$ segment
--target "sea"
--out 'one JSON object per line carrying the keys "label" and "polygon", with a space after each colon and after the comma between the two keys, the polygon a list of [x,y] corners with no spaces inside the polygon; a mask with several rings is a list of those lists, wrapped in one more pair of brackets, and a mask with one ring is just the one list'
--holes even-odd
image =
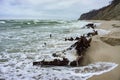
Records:
{"label": "sea", "polygon": [[[33,66],[33,62],[36,61],[40,61],[44,59],[51,59],[51,56],[53,53],[60,52],[68,48],[73,44],[76,42],[74,41],[65,41],[65,38],[75,37],[79,37],[84,34],[86,34],[93,31],[93,29],[90,29],[84,28],[85,25],[92,22],[85,21],[71,20],[43,20],[35,19],[33,20],[0,20],[0,80],[86,80],[94,75],[99,75],[109,71],[113,69],[117,66],[117,64],[109,62],[100,62],[92,63],[88,65],[76,67],[62,66],[55,66],[47,67],[37,66]],[[102,35],[107,34],[110,32],[102,29],[94,29],[98,31],[98,35]],[[73,59],[70,51],[68,53],[70,61],[71,60]],[[99,27],[101,23],[94,23]],[[71,53],[74,54],[74,52]]]}

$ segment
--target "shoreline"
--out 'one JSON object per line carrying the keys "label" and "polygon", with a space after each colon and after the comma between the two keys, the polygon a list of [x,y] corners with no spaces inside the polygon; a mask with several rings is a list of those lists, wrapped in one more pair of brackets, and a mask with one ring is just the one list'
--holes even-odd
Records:
{"label": "shoreline", "polygon": [[91,47],[89,47],[89,48],[86,52],[85,57],[83,61],[84,66],[85,65],[87,64],[101,61],[106,62],[113,62],[119,65],[117,66],[119,67],[117,67],[109,72],[101,74],[102,75],[97,75],[90,78],[87,80],[120,80],[120,75],[119,77],[120,71],[119,72],[120,68],[120,43],[119,45],[120,41],[120,21],[110,20],[112,21],[96,20],[86,20],[94,23],[101,23],[101,25],[98,25],[100,26],[95,29],[102,29],[110,31],[110,33],[103,35],[99,35],[93,36],[92,42],[91,43]]}

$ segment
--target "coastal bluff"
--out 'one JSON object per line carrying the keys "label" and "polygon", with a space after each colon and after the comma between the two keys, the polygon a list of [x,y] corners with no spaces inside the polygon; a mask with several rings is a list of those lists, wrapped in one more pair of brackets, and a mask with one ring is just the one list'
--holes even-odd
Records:
{"label": "coastal bluff", "polygon": [[93,10],[86,13],[82,14],[78,20],[120,20],[120,0],[112,0],[114,1],[110,1],[112,2],[108,5],[104,7],[97,10]]}

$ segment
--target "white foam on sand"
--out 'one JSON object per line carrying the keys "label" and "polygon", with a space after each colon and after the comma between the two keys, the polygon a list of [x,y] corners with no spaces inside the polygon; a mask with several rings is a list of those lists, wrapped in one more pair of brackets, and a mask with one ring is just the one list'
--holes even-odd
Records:
{"label": "white foam on sand", "polygon": [[104,35],[110,33],[110,31],[101,29],[94,29],[98,31],[98,35]]}
{"label": "white foam on sand", "polygon": [[[43,68],[45,69],[48,69],[47,72],[44,73],[43,71],[43,74],[47,74],[48,75],[44,75],[41,79],[42,80],[46,80],[53,79],[51,80],[59,79],[60,80],[64,79],[73,80],[71,79],[80,80],[85,80],[93,76],[94,75],[99,75],[103,73],[107,72],[115,68],[116,66],[117,68],[117,64],[113,63],[102,62],[98,62],[98,63],[91,64],[87,66],[81,67],[73,67],[75,68],[69,67],[51,67],[51,69],[47,68]],[[49,70],[50,72],[52,74],[49,74]]]}
{"label": "white foam on sand", "polygon": [[[0,56],[5,60],[6,58],[6,61],[2,62],[0,62],[0,78],[4,78],[6,80],[46,80],[50,79],[54,80],[55,78],[60,79],[71,79],[71,77],[76,80],[78,79],[79,80],[81,79],[82,80],[86,79],[94,75],[98,75],[111,70],[117,66],[117,64],[113,63],[102,63],[104,62],[92,64],[84,67],[73,67],[75,68],[69,67],[48,67],[44,68],[46,67],[34,66],[33,67],[32,62],[38,60],[36,61],[41,61],[39,60],[43,58],[38,58],[42,55],[38,53],[24,53],[26,54],[20,53],[14,53],[6,55],[5,54],[7,53],[4,53],[4,54]],[[44,58],[49,59],[49,57],[46,53],[46,57],[45,55]],[[80,71],[78,72],[75,71]],[[64,73],[64,77],[63,75]]]}
{"label": "white foam on sand", "polygon": [[33,67],[32,62],[37,59],[34,57],[36,57],[41,54],[35,53],[27,53],[23,54],[19,53],[11,53],[13,54],[5,55],[6,54],[1,55],[3,59],[3,57],[8,60],[4,62],[0,62],[0,77],[1,79],[10,80],[51,80],[49,79],[54,80],[58,79],[61,80],[65,79],[72,80],[70,79],[81,80],[85,80],[93,76],[94,75],[99,75],[103,73],[107,72],[115,68],[118,64],[107,62],[99,62],[91,64],[86,66],[80,67],[61,67],[57,66],[53,67],[48,67],[34,66]]}

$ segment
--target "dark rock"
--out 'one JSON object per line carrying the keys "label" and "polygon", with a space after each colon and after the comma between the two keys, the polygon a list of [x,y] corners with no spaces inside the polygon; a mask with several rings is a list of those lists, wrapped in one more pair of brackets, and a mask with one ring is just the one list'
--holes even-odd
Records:
{"label": "dark rock", "polygon": [[58,57],[60,56],[55,53],[53,53],[52,56],[54,57]]}
{"label": "dark rock", "polygon": [[50,39],[52,36],[52,34],[50,34]]}
{"label": "dark rock", "polygon": [[51,66],[49,65],[54,66],[64,66],[68,65],[69,61],[67,58],[63,58],[63,60],[55,59],[52,61],[44,61],[44,60],[37,62],[33,62],[33,65],[39,65],[43,66],[47,65]]}
{"label": "dark rock", "polygon": [[33,65],[41,65],[41,62],[33,62]]}
{"label": "dark rock", "polygon": [[98,35],[98,32],[94,30],[94,32],[91,32],[87,34],[87,37]]}
{"label": "dark rock", "polygon": [[92,28],[93,29],[97,26],[95,24],[91,23],[90,23],[85,26],[88,28]]}
{"label": "dark rock", "polygon": [[69,40],[67,41],[71,41],[75,40],[71,37],[72,38],[67,38],[69,39],[65,38],[65,41]]}
{"label": "dark rock", "polygon": [[76,61],[72,61],[70,64],[70,66],[75,66],[73,67],[77,66],[77,62]]}
{"label": "dark rock", "polygon": [[81,38],[77,37],[76,36],[75,40],[79,40]]}

